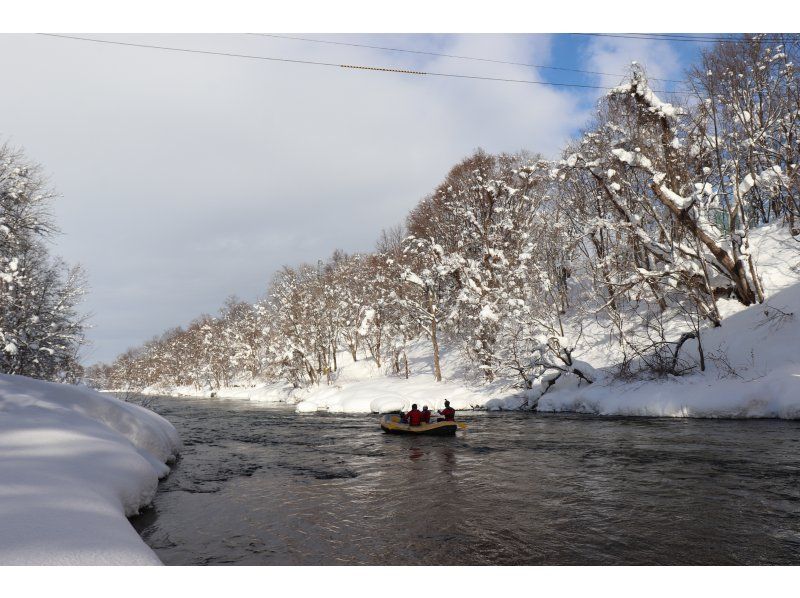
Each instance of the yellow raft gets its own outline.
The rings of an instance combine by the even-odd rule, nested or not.
[[[400,416],[388,414],[382,417],[380,426],[384,432],[392,434],[407,434],[445,436],[450,436],[454,435],[459,427],[466,427],[465,425],[452,421],[445,421],[428,423],[424,423],[417,426],[412,426],[401,422]]]

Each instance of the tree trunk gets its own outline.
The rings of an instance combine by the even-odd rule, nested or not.
[[[723,248],[682,209],[677,206],[664,191],[662,187],[653,182],[650,187],[663,205],[669,209],[678,220],[704,244],[728,273],[735,286],[737,297],[743,305],[751,305],[757,300],[748,280],[742,260],[734,260]]]
[[[439,349],[437,337],[437,325],[436,318],[432,316],[431,323],[431,337],[433,352],[434,373],[436,381],[442,381],[440,366],[439,353]]]
[[[430,319],[430,332],[433,351],[434,369],[434,374],[436,381],[441,381],[441,373],[439,355],[439,348],[437,336],[437,323],[436,308],[433,301],[432,293],[430,289],[426,289],[427,309]]]

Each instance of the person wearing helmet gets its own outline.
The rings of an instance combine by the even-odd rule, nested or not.
[[[450,406],[450,402],[447,400],[445,400],[445,407],[443,410],[439,410],[438,413],[444,417],[442,418],[438,418],[438,421],[454,421],[455,415],[455,410]]]

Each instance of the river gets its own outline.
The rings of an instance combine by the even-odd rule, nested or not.
[[[455,437],[411,438],[380,433],[377,415],[295,414],[289,406],[269,406],[238,400],[156,398],[150,407],[170,420],[178,430],[186,447],[169,477],[161,482],[154,504],[131,522],[166,565],[216,564],[263,565],[319,564],[443,565],[800,564],[800,421],[616,418],[520,413],[481,413],[458,415],[470,427]]]

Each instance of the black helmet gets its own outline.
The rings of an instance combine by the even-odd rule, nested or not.
[[[417,404],[415,403],[416,404],[412,404],[412,409],[417,409]]]

